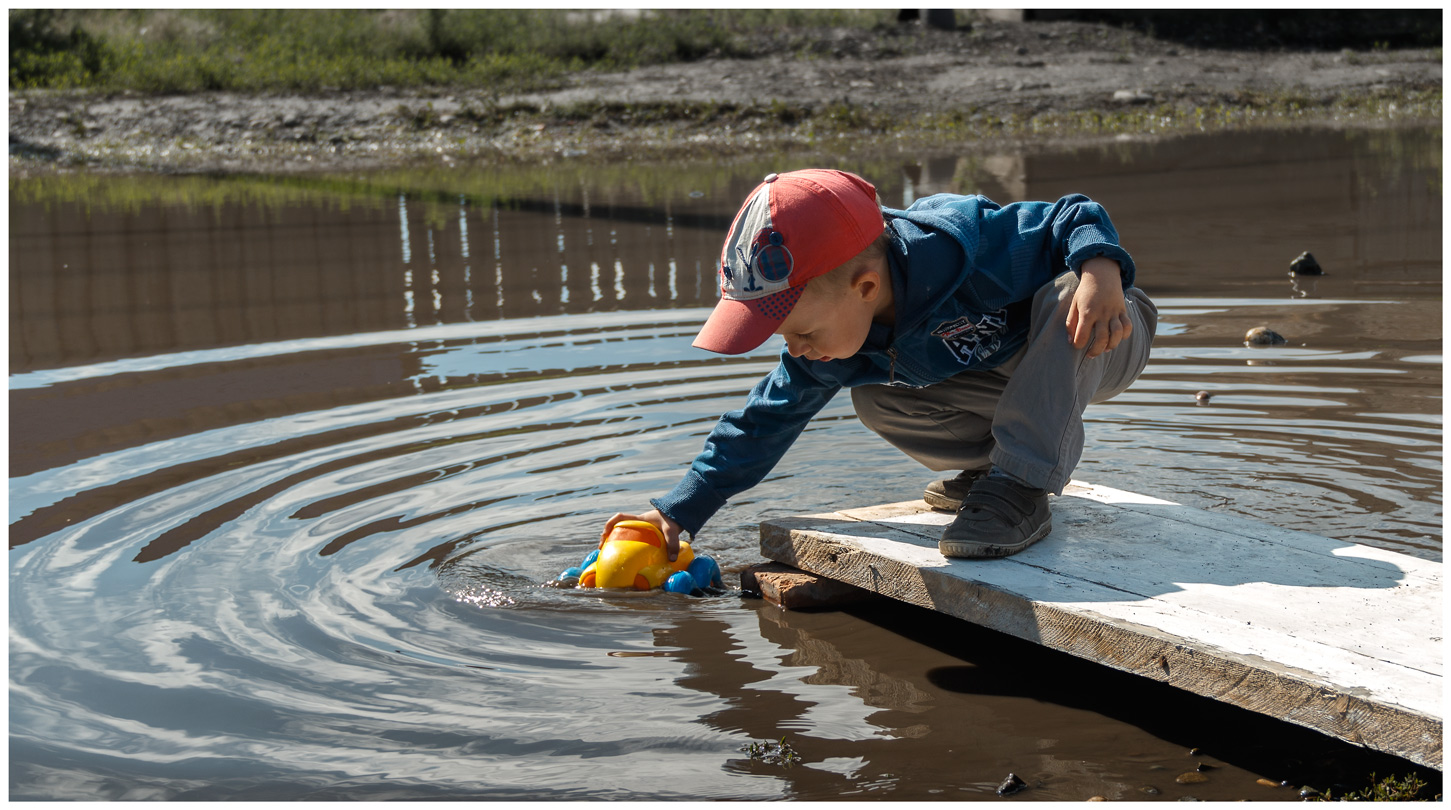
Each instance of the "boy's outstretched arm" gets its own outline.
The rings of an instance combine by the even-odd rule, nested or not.
[[[1091,358],[1113,349],[1132,333],[1132,324],[1128,315],[1121,279],[1121,268],[1117,261],[1100,256],[1085,260],[1080,267],[1080,282],[1069,309],[1066,326],[1073,345],[1077,348],[1087,347],[1086,356]]]
[[[666,539],[666,549],[667,559],[674,562],[677,558],[679,552],[680,534],[683,528],[655,508],[641,515],[634,515],[622,513],[617,513],[606,522],[603,535],[607,536],[617,523],[623,520],[640,520],[651,523],[661,530]]]

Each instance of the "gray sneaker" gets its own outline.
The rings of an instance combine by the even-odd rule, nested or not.
[[[1047,535],[1052,530],[1046,490],[1037,489],[1003,478],[983,477],[973,484],[951,524],[946,527],[939,543],[939,551],[946,557],[973,558],[1003,557],[1017,553]]]
[[[924,499],[928,505],[936,509],[954,512],[958,510],[972,485],[976,480],[987,474],[988,470],[968,470],[960,473],[953,478],[934,481],[925,488]]]

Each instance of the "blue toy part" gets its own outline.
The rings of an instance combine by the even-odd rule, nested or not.
[[[582,576],[583,570],[581,567],[572,567],[566,569],[559,574],[558,579],[562,580],[570,578],[577,579]]]
[[[668,577],[663,585],[663,589],[668,592],[684,594],[689,595],[696,591],[696,582],[692,575],[686,571],[679,571]]]
[[[698,554],[686,569],[701,588],[711,588],[724,590],[723,577],[719,566],[711,557]]]
[[[579,567],[582,570],[588,567],[596,561],[599,555],[599,550],[597,547],[587,555]]]

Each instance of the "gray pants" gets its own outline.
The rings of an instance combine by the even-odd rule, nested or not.
[[[1126,292],[1127,312],[1133,324],[1132,334],[1112,350],[1090,359],[1072,345],[1065,323],[1079,277],[1067,271],[1035,294],[1028,343],[1005,363],[988,371],[967,371],[925,388],[873,385],[852,388],[853,407],[863,423],[909,456],[935,471],[984,470],[993,465],[1030,484],[1060,495],[1081,458],[1084,440],[1082,416],[1088,403],[1105,401],[1127,389],[1145,367],[1157,324],[1157,309],[1143,291],[1132,287]]]

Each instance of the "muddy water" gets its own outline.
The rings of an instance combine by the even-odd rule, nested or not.
[[[688,343],[714,296],[711,270],[725,224],[751,185],[778,164],[609,168],[566,163],[524,170],[419,169],[390,175],[316,178],[105,178],[76,175],[10,183],[10,797],[19,799],[786,798],[989,799],[1010,770],[1029,782],[1031,799],[1290,799],[1255,780],[1350,784],[1411,766],[903,606],[790,615],[741,597],[592,597],[537,586],[584,555],[605,515],[635,508],[673,484],[711,426],[773,362],[773,346],[739,359],[706,356]],[[1074,151],[815,161],[864,172],[895,206],[936,191],[980,192],[1001,200],[1084,192],[1107,204],[1163,316],[1153,359],[1141,381],[1115,401],[1091,407],[1082,479],[1433,559],[1441,558],[1441,145],[1438,131],[1232,135]],[[758,558],[754,525],[769,516],[917,497],[929,476],[857,425],[844,396],[822,413],[770,480],[720,512],[697,541],[732,574]],[[751,759],[742,746],[783,737],[802,757],[793,768]],[[1243,332],[1265,324],[1289,338],[1282,347],[1245,347]],[[1328,275],[1291,279],[1289,261],[1310,249]],[[1204,762],[1208,781],[1184,786],[1174,778]]]

